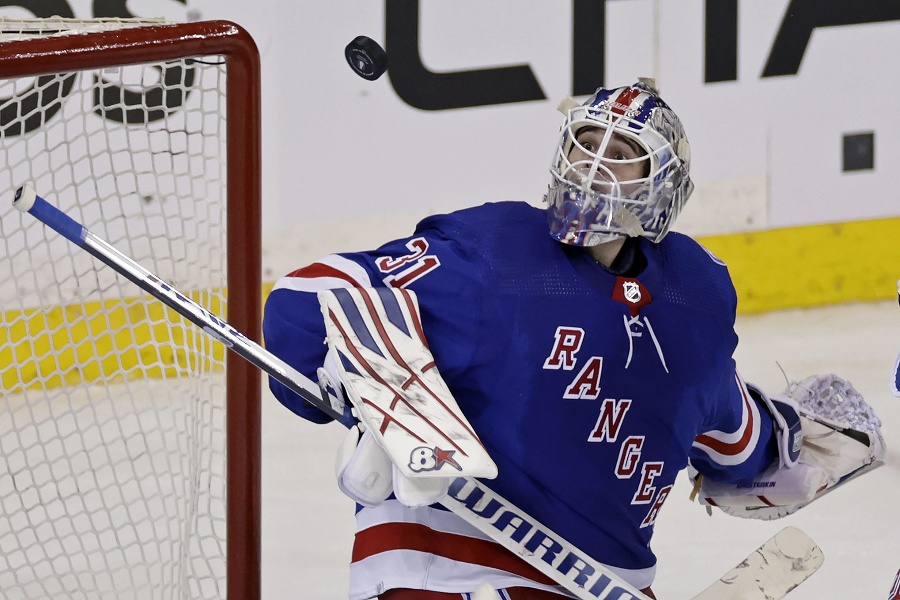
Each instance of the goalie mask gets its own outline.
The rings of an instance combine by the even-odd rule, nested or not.
[[[551,170],[552,180],[545,198],[548,203],[548,218],[551,236],[560,242],[581,246],[592,246],[619,238],[643,236],[656,243],[662,240],[693,190],[693,184],[689,177],[690,149],[680,120],[650,85],[642,81],[634,85],[610,90],[601,88],[581,106],[570,100],[559,107],[567,115]]]

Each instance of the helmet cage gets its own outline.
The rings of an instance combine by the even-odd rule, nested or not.
[[[556,240],[575,245],[594,245],[620,237],[643,236],[656,243],[663,239],[693,189],[688,173],[690,157],[688,144],[680,122],[674,113],[647,85],[641,84],[615,90],[599,90],[586,104],[569,109],[551,169],[552,179],[546,196],[551,234]],[[606,149],[615,134],[637,143],[644,154],[638,158],[620,159],[603,157]],[[615,164],[646,162],[645,174],[637,179],[619,180],[612,170]],[[588,151],[576,137],[586,127],[604,130],[603,139],[598,149]],[[571,161],[570,157],[574,148],[579,148],[579,160]],[[619,104],[620,97],[632,101],[627,105]]]

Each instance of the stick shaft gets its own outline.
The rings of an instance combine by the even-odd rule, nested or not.
[[[27,188],[20,188],[16,195],[17,208],[32,215],[43,223],[85,250],[198,327],[233,351],[283,384],[298,395],[333,418],[341,419],[349,414],[349,407],[341,400],[321,388],[304,375],[238,331],[226,322],[186,296],[85,228],[73,219]]]

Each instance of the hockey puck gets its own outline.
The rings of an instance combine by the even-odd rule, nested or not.
[[[371,81],[378,79],[387,69],[388,63],[386,51],[376,42],[367,36],[358,36],[345,47],[345,56],[349,65],[358,76]]]

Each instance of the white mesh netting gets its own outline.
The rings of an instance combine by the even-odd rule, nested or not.
[[[206,58],[0,81],[0,197],[0,295],[0,589],[4,598],[219,598],[225,595],[224,353],[202,333],[81,250],[12,206],[13,191],[23,182],[123,252],[215,313],[225,314],[225,78],[223,61]],[[76,22],[56,20],[40,26],[0,20],[0,40],[84,27]],[[108,20],[91,28],[134,27],[135,23]]]
[[[883,447],[882,424],[872,408],[850,382],[834,374],[820,374],[810,376],[800,382],[791,382],[784,393],[797,402],[803,414],[813,417],[823,417],[855,430],[876,436]]]

